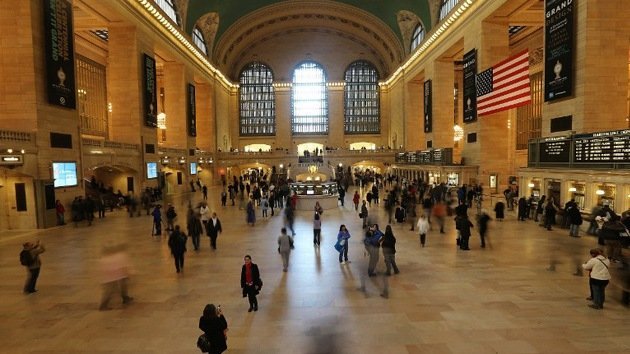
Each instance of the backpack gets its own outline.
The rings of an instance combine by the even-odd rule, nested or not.
[[[20,264],[24,266],[31,266],[34,262],[34,260],[32,256],[30,251],[26,250],[22,250],[20,253]]]

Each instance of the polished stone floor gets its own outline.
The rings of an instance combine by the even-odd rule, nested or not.
[[[610,286],[604,311],[587,308],[587,278],[574,276],[575,264],[589,259],[588,249],[596,244],[594,237],[569,238],[567,230],[546,231],[531,222],[517,222],[511,213],[504,222],[491,222],[489,248],[480,249],[478,235],[471,239],[472,252],[457,251],[453,222],[447,223],[447,234],[429,233],[426,248],[420,248],[417,234],[406,225],[393,225],[398,242],[396,259],[402,273],[386,278],[381,256],[377,278],[365,278],[367,262],[363,252],[360,219],[351,207],[324,211],[321,249],[313,248],[311,213],[298,211],[296,246],[288,272],[284,274],[275,243],[284,219],[277,215],[269,219],[259,219],[254,228],[246,225],[244,212],[235,207],[219,207],[217,189],[211,188],[210,201],[223,223],[224,232],[219,238],[217,251],[210,251],[206,237],[199,252],[192,251],[190,240],[184,273],[177,275],[165,239],[152,238],[150,216],[129,218],[120,210],[89,227],[69,225],[48,230],[0,233],[0,353],[195,353],[199,318],[205,303],[221,304],[229,324],[227,353],[630,353],[630,310],[621,304],[619,290]],[[126,241],[133,264],[130,293],[136,300],[126,308],[115,301],[112,311],[97,311],[100,294],[98,263],[103,245]],[[39,238],[46,246],[37,294],[22,295],[25,271],[17,261],[22,242]],[[247,300],[242,298],[239,280],[243,255],[250,253],[260,268],[264,286],[259,299],[260,311],[247,313]],[[353,236],[350,243],[350,265],[340,266],[333,246],[340,223],[345,223]],[[383,208],[370,208],[384,230],[386,220]],[[172,199],[183,217],[188,196]],[[390,298],[379,296],[387,285]],[[556,270],[548,271],[551,262]]]

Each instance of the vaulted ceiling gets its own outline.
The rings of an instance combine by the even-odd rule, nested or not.
[[[228,0],[179,0],[186,30],[189,34],[196,25],[201,29],[208,44],[211,58],[221,70],[233,79],[237,79],[240,70],[248,61],[259,60],[274,66],[279,80],[289,77],[288,68],[300,61],[311,58],[330,68],[330,76],[341,80],[344,68],[354,60],[363,59],[372,62],[378,69],[382,77],[387,76],[401,63],[408,51],[410,32],[420,21],[429,32],[431,25],[434,0],[345,0],[341,1],[321,0],[248,0],[244,1]]]

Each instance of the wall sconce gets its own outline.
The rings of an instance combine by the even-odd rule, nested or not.
[[[601,189],[599,189],[595,191],[596,195],[600,195],[600,196],[605,194],[605,191]]]
[[[183,157],[181,157],[178,159],[178,163],[181,165],[186,163],[186,158],[182,156]]]
[[[534,183],[530,183],[529,182],[528,187],[531,188],[535,187],[535,184]]]
[[[283,169],[284,167],[283,163],[282,165],[281,163],[279,166],[280,169]]]
[[[338,165],[340,168],[344,166],[342,165],[344,164],[340,163]]]
[[[161,160],[161,164],[164,165],[168,165],[170,162],[170,160],[168,156],[164,156]]]
[[[577,188],[575,187],[570,187],[569,190],[569,192],[576,192],[577,190]]]

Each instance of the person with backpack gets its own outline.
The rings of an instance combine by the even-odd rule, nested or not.
[[[264,194],[261,198],[260,204],[261,206],[262,213],[262,217],[264,218],[268,217],[269,200],[266,194]]]
[[[175,265],[177,273],[183,272],[184,262],[184,256],[186,249],[187,236],[180,230],[180,226],[176,225],[168,240],[168,245],[170,249],[175,261]]]
[[[45,249],[38,239],[37,243],[27,242],[23,244],[23,249],[20,253],[20,263],[27,268],[28,273],[23,292],[26,294],[31,294],[37,292],[36,287],[36,283],[40,273],[41,261],[39,255],[45,252]]]

